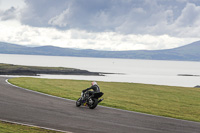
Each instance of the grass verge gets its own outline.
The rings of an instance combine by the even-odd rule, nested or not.
[[[0,133],[60,133],[60,132],[49,130],[39,128],[35,127],[24,126],[22,125],[14,124],[6,122],[1,122],[0,120]]]
[[[102,92],[104,92],[104,100],[100,105],[111,107],[127,110],[146,113],[151,114],[175,118],[188,120],[200,122],[200,88],[177,87],[154,85],[143,84],[129,83],[103,82],[98,82]],[[27,78],[14,78],[9,80],[9,82],[15,85],[25,88],[60,97],[76,100],[80,96],[80,92],[84,89],[90,87],[90,81],[73,80],[49,79]]]

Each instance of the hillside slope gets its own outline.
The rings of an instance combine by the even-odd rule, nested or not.
[[[200,61],[200,41],[198,41],[184,46],[172,49],[160,50],[141,50],[121,51],[102,51],[86,49],[78,50],[67,48],[63,48],[51,46],[32,47],[28,47],[19,45],[0,42],[0,53],[7,54],[22,54],[37,55],[41,55],[62,56],[70,56],[85,57],[89,57],[110,58],[119,58],[136,59],[140,59],[161,60],[171,60],[192,61]]]

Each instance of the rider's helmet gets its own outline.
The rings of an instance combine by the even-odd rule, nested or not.
[[[97,85],[97,82],[93,81],[91,84],[93,87],[93,85]]]

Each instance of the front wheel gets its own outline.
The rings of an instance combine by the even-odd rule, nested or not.
[[[76,107],[80,107],[81,105],[81,98],[79,98],[76,102]]]
[[[90,109],[94,109],[97,105],[98,103],[98,99],[94,99],[90,98],[88,101],[88,106]]]

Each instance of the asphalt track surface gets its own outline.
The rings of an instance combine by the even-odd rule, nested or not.
[[[16,122],[49,128],[64,131],[79,133],[200,133],[200,123],[163,117],[156,116],[133,112],[120,110],[98,106],[95,110],[91,110],[86,107],[82,107],[78,108],[75,105],[75,101],[54,97],[37,93],[13,86],[4,81],[8,78],[4,77],[0,77],[0,119],[9,121]]]

